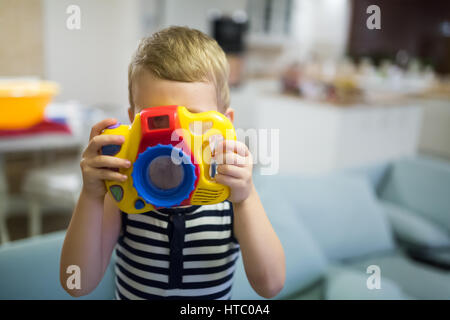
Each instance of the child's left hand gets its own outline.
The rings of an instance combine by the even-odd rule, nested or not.
[[[217,182],[227,186],[230,188],[230,197],[227,199],[233,203],[239,203],[247,199],[251,193],[253,184],[252,179],[252,165],[253,163],[251,154],[246,145],[241,142],[233,140],[224,140],[219,143],[216,149],[214,158],[215,158],[218,164],[215,179]]]

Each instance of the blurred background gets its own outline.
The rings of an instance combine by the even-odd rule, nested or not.
[[[320,298],[378,298],[450,298],[450,73],[450,2],[417,0],[149,0],[0,0],[0,199],[0,248],[11,245],[17,240],[66,230],[81,186],[79,164],[80,154],[88,142],[90,127],[103,118],[115,117],[124,123],[128,122],[127,66],[140,38],[167,26],[182,25],[199,29],[215,38],[227,54],[230,65],[231,106],[235,109],[235,127],[242,129],[279,129],[279,148],[271,147],[272,159],[255,165],[255,180],[268,213],[279,233],[298,234],[292,227],[302,228],[309,239],[284,238],[285,250],[291,241],[311,244],[311,250],[302,254],[287,250],[290,257],[313,255],[311,265],[303,265],[305,259],[288,262],[297,287],[288,289],[289,294],[312,288],[315,283],[326,281],[327,291]],[[365,287],[365,268],[358,274],[344,273],[345,281],[326,269],[351,259],[361,258],[353,266],[367,267],[365,257],[399,250],[403,253],[385,261],[391,281],[385,295]],[[375,11],[367,11],[372,4],[379,8],[380,29],[370,29],[368,21]],[[263,176],[260,169],[271,166],[277,170],[274,176]],[[352,281],[362,288],[344,291]],[[282,210],[291,211],[294,218],[283,214]],[[429,284],[410,282],[418,278]]]

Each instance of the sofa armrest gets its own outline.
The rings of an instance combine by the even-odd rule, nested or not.
[[[450,188],[450,163],[443,161],[426,157],[416,157],[414,158],[404,159],[394,162],[382,182],[377,192],[381,199],[411,210],[436,225],[439,225],[450,234],[450,198],[448,195]]]
[[[408,209],[387,201],[380,200],[379,202],[385,213],[390,223],[396,238],[404,245],[407,247],[422,248],[432,248],[450,246],[450,234],[440,226],[426,219],[422,216]]]

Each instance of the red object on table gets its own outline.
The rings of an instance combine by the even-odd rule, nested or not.
[[[29,128],[25,129],[8,130],[4,130],[0,129],[0,138],[22,136],[29,135],[44,134],[51,133],[66,134],[70,135],[71,131],[68,125],[62,122],[49,119],[44,119],[43,121]]]

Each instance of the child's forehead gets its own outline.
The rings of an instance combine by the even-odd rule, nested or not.
[[[215,85],[210,82],[184,82],[161,79],[151,76],[139,76],[133,84],[133,100],[135,107],[137,113],[145,108],[164,105],[182,105],[188,108],[192,112],[201,112],[211,110],[217,110],[217,97]]]

